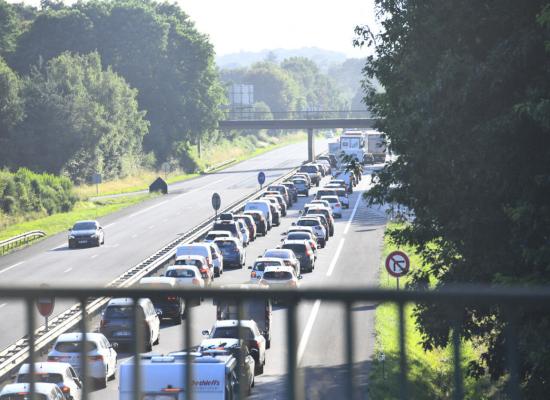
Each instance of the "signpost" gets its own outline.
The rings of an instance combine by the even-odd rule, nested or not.
[[[388,273],[392,276],[397,278],[397,288],[399,291],[399,277],[406,275],[409,271],[410,267],[410,260],[406,253],[399,251],[392,251],[387,257],[385,263],[386,269]]]
[[[161,166],[161,167],[164,172],[165,176],[165,180],[167,180],[168,173],[170,172],[170,164],[168,162],[164,162]]]
[[[55,297],[38,297],[36,306],[39,312],[45,319],[45,328],[48,332],[48,318],[52,313],[54,309],[55,303]],[[47,288],[47,285],[44,284],[40,286],[43,288]]]
[[[212,201],[212,205],[215,211],[215,215],[217,218],[217,213],[221,205],[221,198],[219,194],[215,192],[216,193],[213,193],[211,201]]]
[[[264,182],[265,184],[266,177],[264,172],[262,171],[258,173],[258,177],[257,178],[260,185],[260,191],[263,187]]]

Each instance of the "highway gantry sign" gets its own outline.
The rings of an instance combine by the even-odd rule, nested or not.
[[[397,278],[405,275],[408,273],[410,266],[410,262],[409,258],[405,252],[399,251],[393,251],[387,256],[385,264],[387,270],[389,274]]]

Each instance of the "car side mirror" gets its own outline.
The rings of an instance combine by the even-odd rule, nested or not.
[[[210,334],[209,330],[203,330],[202,333],[203,336],[209,336]]]
[[[294,222],[293,221],[292,226],[296,226],[296,222]]]
[[[162,310],[158,309],[160,310],[156,310],[156,315],[159,317],[161,317],[163,313]]]
[[[300,274],[298,277],[299,280],[303,279],[303,276]]]
[[[80,379],[75,377],[74,380],[74,381],[78,388],[82,388],[82,383]]]
[[[110,347],[114,349],[117,349],[119,347],[118,343],[114,342],[116,343],[111,344],[111,345]]]

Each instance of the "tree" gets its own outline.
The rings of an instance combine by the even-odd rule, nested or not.
[[[374,46],[376,54],[368,58],[365,69],[367,79],[378,78],[385,89],[385,93],[367,92],[366,100],[374,114],[382,119],[378,128],[385,132],[399,158],[378,174],[376,187],[368,193],[371,201],[403,204],[414,211],[415,219],[403,228],[390,233],[397,243],[414,245],[428,266],[414,271],[412,287],[445,286],[456,283],[515,284],[550,284],[550,246],[547,239],[550,235],[549,185],[550,167],[550,84],[549,7],[541,0],[526,3],[506,0],[495,3],[488,0],[457,2],[446,0],[415,2],[376,0],[378,14],[382,17],[383,32],[374,36],[367,27],[358,27],[358,42]],[[550,388],[550,349],[546,344],[550,317],[537,311],[517,308],[519,368],[525,398],[545,398]],[[471,366],[471,374],[486,368],[495,380],[507,376],[505,330],[509,323],[502,310],[495,307],[470,307],[460,314],[463,337],[481,342],[486,350],[480,363]],[[448,344],[452,313],[442,305],[422,304],[416,308],[417,321],[424,335],[425,349]]]
[[[94,172],[101,172],[106,179],[126,174],[130,168],[138,164],[143,136],[147,133],[148,124],[144,119],[145,113],[138,110],[136,90],[131,89],[124,80],[110,69],[103,72],[99,55],[95,53],[82,56],[65,53],[49,61],[42,70],[34,69],[29,77],[24,79],[23,92],[25,103],[26,119],[18,126],[19,134],[11,144],[13,165],[28,165],[32,170],[56,173],[65,172],[77,183],[89,179]]]
[[[10,140],[15,133],[13,129],[21,120],[23,116],[23,109],[20,91],[20,80],[12,70],[11,70],[1,57],[0,60],[0,153],[1,167],[5,166],[6,161],[10,152]]]
[[[17,37],[20,31],[19,21],[13,7],[3,0],[0,0],[0,57],[5,57],[13,52],[15,48]]]

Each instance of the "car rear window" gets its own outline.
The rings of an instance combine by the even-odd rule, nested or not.
[[[234,241],[220,240],[216,240],[216,242],[215,242],[222,251],[235,250],[237,250],[237,246],[235,242]]]
[[[108,306],[105,311],[105,318],[132,318],[132,306]]]
[[[308,219],[306,220],[299,220],[297,223],[297,225],[304,226],[311,226],[311,227],[320,225],[320,222],[316,220],[312,220]]]
[[[267,251],[264,253],[264,257],[282,258],[285,259],[290,258],[290,254],[287,252],[283,251],[271,250],[272,251]]]
[[[275,261],[257,261],[259,262],[255,262],[254,267],[255,270],[264,271],[265,267],[274,266],[281,266],[281,262]]]
[[[307,240],[311,239],[310,235],[306,233],[296,232],[292,233],[289,233],[286,237],[290,240]]]
[[[42,373],[38,372],[40,373],[35,373],[35,381],[38,382],[58,384],[63,382],[63,378],[62,374],[56,373]],[[17,383],[29,383],[31,375],[27,373],[23,374],[19,374],[17,377]]]
[[[195,266],[199,268],[202,267],[202,263],[200,260],[192,259],[181,259],[175,261],[175,265],[188,265]]]
[[[286,249],[292,250],[296,255],[303,254],[305,253],[305,245],[301,244],[297,244],[292,243],[294,244],[284,244],[282,247]]]
[[[67,353],[79,353],[81,348],[80,341],[64,341],[58,342],[55,346],[55,350],[60,352]],[[86,352],[92,351],[97,349],[96,343],[87,340],[85,347]]]
[[[212,338],[239,338],[238,331],[238,326],[232,326],[230,327],[219,327],[215,328],[212,334]],[[243,334],[243,339],[248,340],[253,339],[254,336],[250,328],[245,327],[241,327]]]
[[[299,171],[302,172],[313,173],[317,173],[317,168],[314,166],[302,166]]]
[[[167,270],[166,277],[183,278],[193,278],[195,277],[195,273],[193,270],[189,269],[173,269],[168,271]]]
[[[290,272],[286,271],[269,271],[264,273],[263,278],[269,280],[290,280],[292,279],[292,275]]]
[[[0,400],[31,400],[31,394],[29,393],[13,393],[11,394],[5,394],[0,396]],[[47,400],[47,396],[43,394],[37,393],[35,393],[34,398],[34,400]]]

